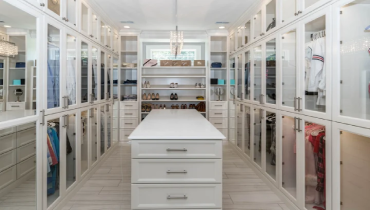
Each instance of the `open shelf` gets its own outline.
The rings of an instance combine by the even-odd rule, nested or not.
[[[200,75],[192,74],[194,75],[186,74],[175,74],[171,75],[169,74],[165,75],[151,74],[145,74],[147,75],[142,75],[143,78],[202,78],[207,76],[205,75]]]
[[[184,102],[188,101],[189,102],[194,102],[199,101],[197,102],[202,102],[206,101],[206,99],[204,100],[199,100],[195,98],[197,97],[189,96],[179,96],[179,99],[177,100],[170,100],[170,96],[160,96],[160,99],[158,100],[142,100],[142,102],[160,102],[158,101],[165,102],[180,102],[178,101]]]
[[[142,69],[204,69],[207,67],[205,66],[161,66],[147,67],[143,66],[145,67],[142,67]]]
[[[195,88],[194,85],[179,85],[178,88],[169,88],[169,85],[151,85],[151,87],[149,88],[142,88],[142,90],[149,90],[153,89],[154,90],[161,90],[159,89],[164,90],[204,90],[207,88]]]

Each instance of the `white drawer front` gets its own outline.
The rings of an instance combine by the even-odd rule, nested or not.
[[[120,141],[127,141],[129,140],[128,137],[133,131],[135,129],[121,129],[120,132]]]
[[[7,109],[8,111],[17,110],[24,110],[25,108],[25,103],[23,102],[8,102],[7,105]]]
[[[218,110],[222,109],[220,110],[226,110],[228,109],[228,105],[227,102],[210,102],[210,108],[208,109],[212,110],[216,109]]]
[[[230,118],[229,124],[230,128],[235,128],[235,118]]]
[[[16,160],[16,150],[12,150],[12,151],[7,152],[0,155],[0,171],[2,171],[10,167],[15,165],[17,163]]]
[[[222,141],[216,141],[208,140],[210,141],[190,140],[178,140],[174,141],[168,140],[141,140],[143,141],[133,140],[132,143],[132,158],[222,158]]]
[[[123,118],[137,118],[138,116],[138,110],[130,109],[123,109],[125,110],[121,110],[120,113],[120,117]]]
[[[132,185],[131,206],[132,209],[181,209],[204,208],[221,208],[222,202],[222,186],[219,184],[188,184],[184,185],[178,184],[142,184],[138,185],[134,184]]]
[[[231,109],[233,110],[230,110],[230,116],[231,118],[235,118],[235,109]]]
[[[0,137],[6,135],[12,134],[12,133],[16,132],[16,128],[14,127],[9,128],[0,130]]]
[[[36,142],[35,142],[28,144],[24,146],[17,148],[17,163],[18,163],[25,160],[30,157],[36,154]]]
[[[2,172],[0,172],[0,189],[8,185],[13,182],[17,179],[16,172],[16,166],[14,166]]]
[[[229,109],[231,110],[235,110],[235,105],[233,101],[229,101]]]
[[[17,126],[17,131],[20,131],[25,130],[31,128],[35,128],[36,124],[35,122],[31,122],[33,123],[22,124],[24,125]]]
[[[18,164],[17,165],[17,177],[18,179],[23,176],[30,172],[31,171],[35,169],[36,165],[36,156],[33,156],[22,162]]]
[[[228,119],[226,118],[209,118],[209,121],[217,128],[228,128]]]
[[[17,147],[20,147],[29,143],[36,141],[36,130],[33,128],[30,129],[18,132],[17,133]]]
[[[224,118],[228,116],[228,110],[210,110],[209,113],[209,117],[214,118],[212,117],[220,118]]]
[[[222,183],[222,159],[132,159],[132,183],[159,183],[166,184],[170,183],[174,184],[187,183],[192,183],[190,184],[199,183],[203,184],[208,183]]]
[[[131,118],[133,119],[128,118],[124,118],[122,119],[121,117],[120,122],[120,128],[136,128],[138,125],[138,119],[137,119]]]
[[[0,138],[0,154],[14,149],[16,148],[16,133],[14,133],[10,135],[2,136]]]
[[[138,110],[138,102],[120,102],[120,109],[133,109]]]

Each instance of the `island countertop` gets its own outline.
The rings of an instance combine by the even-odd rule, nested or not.
[[[170,140],[170,139],[174,140],[178,139],[179,140],[191,140],[195,139],[202,140],[221,140],[226,138],[223,134],[212,125],[204,116],[199,113],[194,109],[156,109],[151,111],[149,115],[139,125],[132,133],[127,139],[134,140]]]

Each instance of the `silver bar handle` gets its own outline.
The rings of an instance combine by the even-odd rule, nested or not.
[[[302,119],[298,118],[298,130],[296,131],[301,132],[302,131],[301,128],[301,123]]]
[[[167,150],[167,152],[174,151],[186,152],[188,150],[186,148],[180,149],[175,149],[167,148],[166,152]]]
[[[297,102],[298,100],[298,107],[297,111],[299,112],[302,111],[301,107],[300,103],[301,105],[301,102],[302,98],[298,97],[297,100],[298,98]]]
[[[169,195],[168,194],[167,199],[186,199],[189,198],[185,195],[181,196],[175,196]]]
[[[186,174],[188,172],[185,170],[175,171],[167,170],[167,174],[176,173],[174,174],[178,173],[176,174],[182,173]]]
[[[66,128],[67,126],[67,119],[68,115],[64,115],[63,117],[64,125],[61,127]]]
[[[296,122],[298,118],[294,117],[294,128],[292,128],[296,131],[297,131],[296,124]]]

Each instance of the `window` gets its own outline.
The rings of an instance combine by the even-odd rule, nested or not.
[[[194,49],[188,49],[182,50],[180,55],[176,55],[178,56],[175,58],[175,54],[174,56],[169,49],[153,49],[150,51],[151,57],[152,59],[161,60],[192,60],[192,61],[196,59],[196,50]]]

